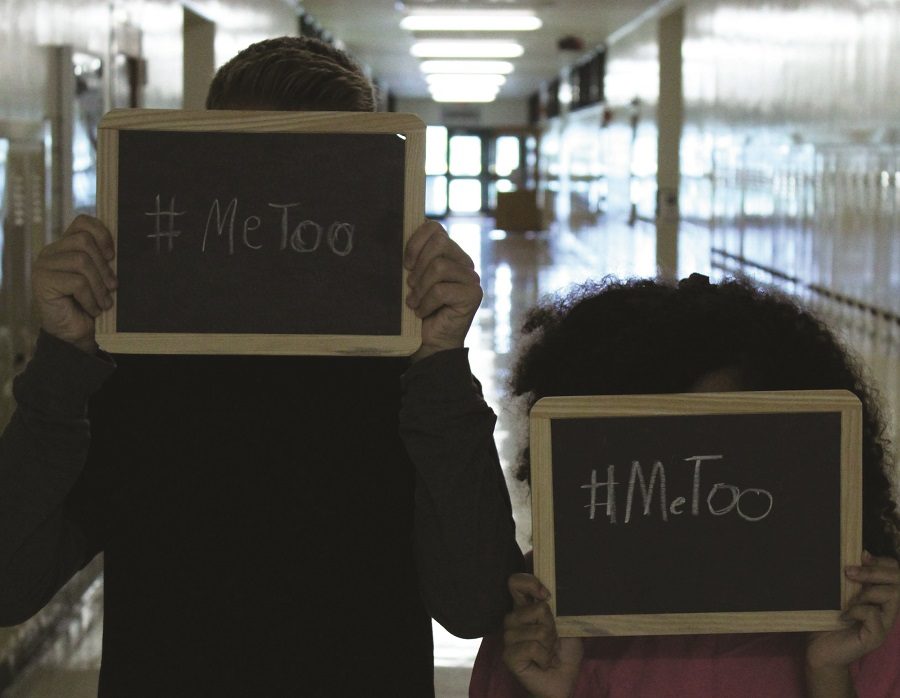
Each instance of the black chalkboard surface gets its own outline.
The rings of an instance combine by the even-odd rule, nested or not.
[[[116,269],[120,282],[114,309],[99,319],[98,340],[107,350],[124,352],[221,353],[410,354],[418,345],[418,322],[405,308],[404,244],[422,219],[422,122],[408,115],[289,112],[182,112],[163,110],[116,110],[100,123],[103,167],[100,215],[117,237]]]
[[[795,392],[556,398],[541,399],[532,411],[532,475],[536,574],[550,588],[561,634],[644,634],[805,630],[840,627],[837,617],[850,589],[841,567],[860,557],[859,402],[844,391],[799,391]]]

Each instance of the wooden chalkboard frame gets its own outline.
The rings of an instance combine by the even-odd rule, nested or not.
[[[779,632],[831,630],[846,627],[837,609],[785,611],[558,616],[556,602],[555,537],[552,468],[551,420],[558,419],[605,417],[637,417],[667,415],[768,414],[802,412],[837,412],[841,414],[840,479],[841,520],[840,525],[840,568],[833,571],[840,579],[841,607],[845,606],[860,587],[843,574],[844,565],[859,564],[862,551],[861,438],[861,404],[851,392],[840,390],[668,394],[660,395],[547,397],[536,402],[530,413],[530,449],[532,484],[532,516],[535,574],[551,593],[550,605],[560,636],[703,634],[745,632]]]
[[[403,225],[403,246],[424,219],[424,173],[425,125],[416,115],[392,113],[250,111],[135,109],[115,109],[104,115],[98,130],[98,216],[117,241],[118,207],[119,132],[123,130],[198,132],[267,133],[390,134],[404,135],[406,143]],[[263,354],[286,355],[364,355],[405,356],[414,353],[421,344],[421,322],[407,305],[407,270],[401,266],[400,333],[395,335],[362,335],[117,332],[117,304],[96,319],[96,342],[111,353],[158,354]]]

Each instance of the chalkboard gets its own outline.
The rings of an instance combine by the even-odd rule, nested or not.
[[[99,215],[116,237],[116,271],[120,281],[113,308],[98,320],[98,342],[109,351],[145,353],[408,354],[418,347],[420,324],[405,304],[406,286],[402,258],[405,241],[423,220],[423,123],[414,116],[370,113],[116,110],[106,115],[100,125],[101,165]]]
[[[844,564],[858,564],[861,551],[861,506],[860,403],[846,391],[787,391],[775,392],[626,396],[553,397],[538,401],[531,412],[533,524],[536,574],[551,591],[553,608],[561,635],[710,633],[817,630],[841,627],[840,610],[853,591],[842,571]]]

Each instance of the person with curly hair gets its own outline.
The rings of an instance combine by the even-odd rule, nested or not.
[[[892,492],[893,464],[875,391],[864,380],[860,367],[825,324],[784,295],[736,279],[714,284],[698,273],[676,285],[656,280],[606,281],[586,284],[531,311],[524,324],[525,345],[512,372],[511,388],[528,409],[545,396],[645,394],[728,391],[846,389],[862,402],[863,444],[863,560],[845,570],[847,577],[863,586],[844,611],[847,628],[830,632],[575,638],[559,638],[547,600],[550,593],[533,574],[515,573],[508,580],[515,607],[506,617],[504,632],[484,639],[476,661],[470,685],[470,698],[637,696],[858,696],[876,698],[900,695],[900,624],[897,619],[900,590],[900,516]],[[529,453],[525,448],[519,465],[518,478],[529,481]]]

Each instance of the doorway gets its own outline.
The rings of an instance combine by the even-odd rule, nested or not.
[[[527,147],[532,146],[532,156],[536,151],[535,136],[526,130],[508,129],[468,129],[428,125],[426,135],[426,216],[440,218],[450,215],[492,215],[496,209],[498,192],[513,192],[528,185],[529,157]]]

